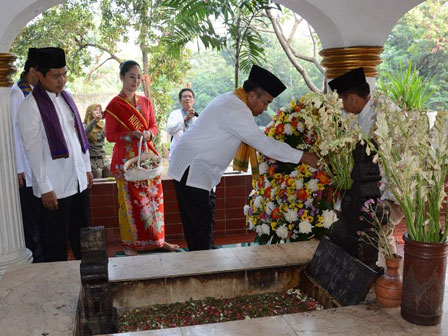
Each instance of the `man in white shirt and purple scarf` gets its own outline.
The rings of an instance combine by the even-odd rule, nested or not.
[[[67,74],[65,54],[61,48],[49,48],[38,49],[37,74],[39,82],[33,89],[32,94],[28,95],[20,106],[17,117],[25,151],[32,171],[32,184],[34,196],[41,198],[43,207],[42,242],[46,262],[67,260],[67,248],[66,237],[69,237],[73,254],[76,259],[80,259],[80,229],[89,225],[89,197],[88,190],[93,182],[93,176],[91,172],[88,148],[88,143],[77,108],[70,94],[64,90]]]
[[[222,175],[234,157],[241,143],[245,143],[271,158],[280,161],[293,163],[304,162],[316,168],[318,159],[314,153],[308,153],[297,150],[285,143],[266,136],[256,123],[254,117],[265,111],[274,98],[286,89],[283,83],[269,71],[254,65],[251,70],[248,80],[244,82],[243,88],[220,95],[211,101],[196,121],[182,137],[172,151],[168,173],[174,180],[177,195],[186,239],[189,251],[200,250],[205,250],[213,248],[213,235],[215,200],[213,189],[220,181]]]

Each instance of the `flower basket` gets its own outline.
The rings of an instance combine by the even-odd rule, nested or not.
[[[142,149],[143,137],[141,137],[139,143],[139,152],[137,157],[132,158],[125,162],[124,167],[124,176],[127,181],[142,181],[150,179],[153,179],[162,174],[163,167],[162,166],[162,160],[161,156],[151,152],[146,151],[142,153]]]

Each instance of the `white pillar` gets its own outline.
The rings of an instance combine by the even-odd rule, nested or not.
[[[13,54],[0,54],[0,192],[0,278],[2,277],[8,266],[14,264],[32,262],[32,253],[25,247],[24,236],[20,206],[13,142],[12,126],[10,114],[10,87],[12,83],[9,78],[10,74],[16,69],[11,65],[15,58]]]

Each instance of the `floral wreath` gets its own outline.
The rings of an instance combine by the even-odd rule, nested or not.
[[[248,228],[256,232],[256,242],[263,244],[273,244],[283,242],[287,240],[292,241],[308,240],[312,238],[318,238],[328,233],[331,226],[337,219],[333,204],[334,190],[331,186],[331,179],[326,173],[313,168],[304,163],[296,164],[280,162],[259,154],[259,177],[252,180],[253,189],[249,196],[249,203],[243,208]],[[314,93],[312,95],[308,94],[298,101],[292,100],[288,109],[281,109],[266,128],[265,132],[267,136],[286,143],[297,149],[306,150],[312,147],[318,141],[316,132],[307,128],[304,118],[304,109],[318,117],[318,108],[322,105],[323,99]]]

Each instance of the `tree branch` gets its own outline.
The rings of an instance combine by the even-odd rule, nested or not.
[[[98,44],[94,43],[87,43],[81,44],[80,41],[76,41],[79,45],[79,50],[90,47],[96,48],[103,51],[108,53],[112,59],[120,63],[122,62],[122,59],[117,56],[108,48]]]
[[[112,59],[114,58],[110,57],[108,58],[104,61],[91,70],[88,75],[88,81],[92,80],[91,79],[91,77],[96,70],[97,70],[107,62],[110,60],[114,60]]]
[[[322,92],[311,80],[307,72],[303,66],[295,59],[297,58],[302,59],[315,64],[313,58],[303,56],[293,52],[291,46],[285,38],[280,25],[277,18],[273,15],[270,9],[267,9],[266,12],[267,16],[270,20],[274,29],[274,31],[282,47],[291,63],[302,76],[305,82],[309,89],[315,92]]]

